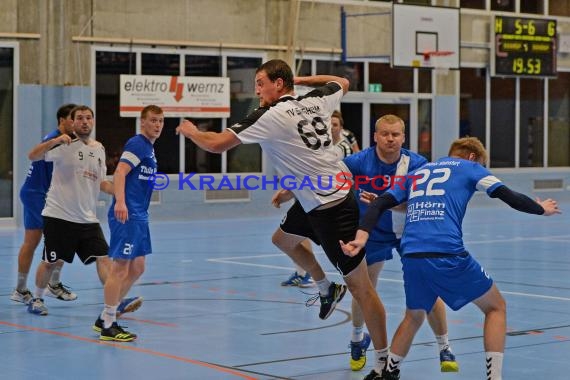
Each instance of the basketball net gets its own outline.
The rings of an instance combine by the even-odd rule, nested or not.
[[[447,75],[449,71],[450,66],[441,58],[454,54],[454,51],[425,51],[423,54],[423,62],[422,67],[432,67],[435,73],[442,75]]]

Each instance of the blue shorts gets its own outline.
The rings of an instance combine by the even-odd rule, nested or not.
[[[44,225],[43,218],[41,214],[46,202],[46,195],[41,193],[20,192],[20,197],[23,207],[23,215],[24,225],[25,229],[29,230],[34,229],[43,229]]]
[[[369,266],[376,263],[391,260],[393,257],[392,249],[399,249],[399,239],[391,242],[387,242],[373,241],[369,240],[366,244],[366,261]]]
[[[108,219],[111,235],[109,253],[109,257],[115,259],[120,259],[131,260],[137,257],[146,255],[151,253],[152,251],[148,221],[133,221],[129,220],[123,224],[113,218]]]
[[[441,258],[411,258],[404,256],[402,260],[404,275],[404,284],[406,299],[406,305],[408,309],[422,309],[429,313],[432,309],[438,296],[452,309],[456,311],[483,295],[491,288],[493,281],[477,261],[468,254],[464,256],[453,256]]]

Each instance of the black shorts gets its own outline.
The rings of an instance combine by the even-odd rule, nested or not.
[[[350,241],[354,239],[359,225],[359,207],[352,191],[351,191],[344,201],[337,205],[323,210],[313,210],[306,214],[300,207],[300,209],[310,223],[310,227],[307,223],[292,226],[298,230],[306,232],[296,234],[303,236],[310,237],[314,242],[319,242],[333,266],[345,277],[356,268],[365,257],[365,249],[362,249],[360,253],[354,257],[349,257],[343,253],[338,240],[346,242]],[[297,220],[302,220],[299,216]]]
[[[316,235],[310,222],[307,213],[303,209],[300,203],[296,199],[292,206],[291,206],[282,220],[279,228],[285,233],[299,236],[311,239],[315,244],[320,245],[320,241]]]
[[[92,263],[99,257],[107,256],[109,248],[102,231],[99,223],[76,223],[54,218],[44,216],[44,247],[42,259],[49,263],[54,263],[58,260],[62,260],[69,263],[72,263],[76,252],[81,261],[86,265]]]

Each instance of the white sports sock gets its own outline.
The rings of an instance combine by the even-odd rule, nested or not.
[[[397,355],[390,351],[388,355],[387,363],[387,367],[386,367],[388,372],[394,372],[399,369],[400,366],[405,357],[404,357]]]
[[[42,288],[36,287],[34,294],[34,298],[44,298],[44,293],[45,295],[46,288]]]
[[[305,276],[307,272],[302,268],[299,265],[295,264],[296,271],[299,276],[303,277]]]
[[[487,380],[502,380],[502,368],[503,358],[504,354],[500,352],[486,352],[486,370]]]
[[[60,283],[60,279],[61,267],[54,265],[49,283],[49,284],[53,286],[58,284]]]
[[[329,292],[329,288],[331,284],[331,282],[325,276],[325,278],[319,281],[316,281],[317,286],[319,290],[320,295],[323,296],[327,296]]]
[[[445,335],[436,335],[435,337],[439,347],[439,352],[441,352],[442,350],[449,349],[451,352],[450,344],[449,346],[448,334],[443,334]]]
[[[375,355],[374,370],[379,374],[381,374],[386,365],[386,363],[388,356],[388,347],[385,348],[380,350],[374,350]]]
[[[20,291],[22,291],[26,289],[27,287],[27,281],[28,273],[24,273],[18,272],[18,276],[16,289]]]
[[[101,317],[103,319],[104,323],[104,328],[110,328],[114,321],[115,323],[116,321],[116,314],[118,305],[111,306],[105,304],[104,307]]]
[[[363,340],[364,336],[364,326],[358,326],[360,327],[353,326],[352,336],[351,341],[354,342],[359,342]]]

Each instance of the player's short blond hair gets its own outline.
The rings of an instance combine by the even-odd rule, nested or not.
[[[375,128],[376,132],[379,128],[380,124],[384,123],[392,125],[393,124],[400,124],[402,128],[402,133],[405,133],[405,124],[403,120],[399,117],[395,115],[391,114],[388,114],[381,117],[376,121],[375,126]]]
[[[468,159],[470,154],[474,154],[476,156],[476,160],[483,165],[487,162],[488,156],[487,152],[485,148],[479,139],[475,137],[464,137],[456,140],[451,144],[448,155],[451,156],[456,156],[461,158]]]

